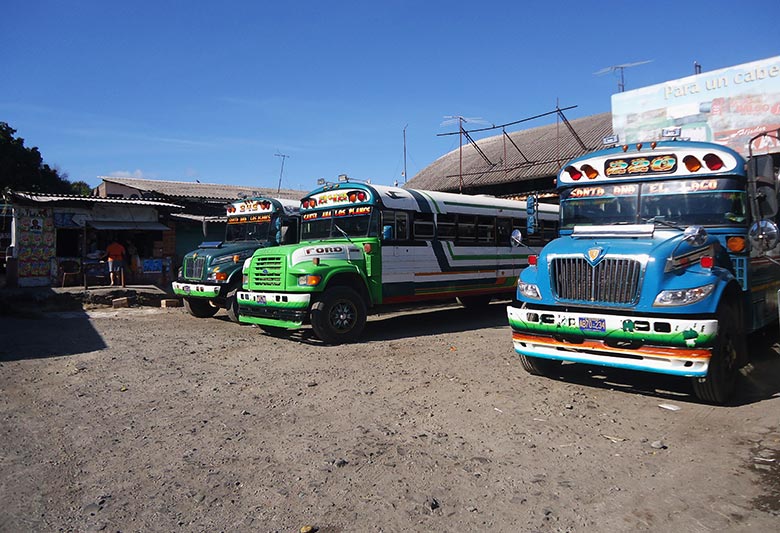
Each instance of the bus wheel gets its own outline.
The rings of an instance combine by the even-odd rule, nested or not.
[[[199,318],[208,318],[214,316],[218,310],[218,308],[211,305],[209,301],[205,299],[185,298],[184,301],[184,306],[188,313]]]
[[[524,354],[519,354],[522,368],[531,374],[541,376],[548,376],[560,367],[562,363],[560,360],[547,359],[523,355]]]
[[[228,317],[231,321],[235,323],[239,323],[239,308],[237,300],[237,289],[234,288],[227,293],[225,305],[226,310]]]
[[[717,314],[718,320],[718,329],[717,336],[706,376],[693,378],[693,387],[695,395],[702,401],[715,404],[722,404],[728,401],[734,392],[738,373],[739,362],[745,360],[744,341],[740,332],[740,319],[738,314],[729,306],[721,304]]]
[[[490,303],[491,299],[491,295],[478,295],[474,296],[461,296],[457,298],[461,305],[466,308],[482,308],[487,307]]]
[[[334,344],[353,342],[360,336],[366,323],[367,313],[365,304],[358,293],[347,287],[334,287],[325,291],[321,299],[312,306],[311,317],[312,328],[319,339],[327,343]]]

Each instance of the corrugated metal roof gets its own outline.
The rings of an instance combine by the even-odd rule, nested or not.
[[[195,215],[183,213],[176,213],[171,215],[172,218],[186,220],[201,222],[208,222],[223,223],[227,222],[227,216],[207,216]]]
[[[98,177],[105,182],[114,183],[146,192],[153,192],[173,198],[189,198],[223,200],[234,200],[243,196],[249,197],[260,196],[297,200],[304,196],[307,192],[288,189],[284,189],[278,192],[270,188],[238,186],[232,185],[164,180],[156,180],[122,177],[100,176]]]
[[[134,205],[182,209],[183,206],[171,203],[146,199],[106,198],[92,196],[64,195],[40,193],[20,192],[13,191],[11,195],[17,198],[40,203],[73,202]]]
[[[462,180],[464,189],[472,189],[481,187],[522,181],[556,175],[565,161],[602,147],[602,138],[612,134],[611,112],[568,121],[585,146],[585,150],[563,122],[509,133],[507,140],[503,134],[475,141],[490,162],[485,161],[473,145],[467,143],[465,137],[462,152]],[[447,191],[458,191],[460,187],[460,162],[459,149],[457,148],[440,158],[417,174],[405,186],[411,188]]]

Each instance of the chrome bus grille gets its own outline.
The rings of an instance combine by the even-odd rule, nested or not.
[[[284,256],[266,256],[262,255],[253,258],[250,273],[250,287],[281,287],[284,271]]]
[[[621,258],[604,258],[594,266],[587,262],[584,258],[568,257],[552,259],[551,270],[554,291],[559,299],[618,304],[629,304],[635,302],[638,296],[640,278],[642,265],[638,260]]]
[[[190,257],[185,257],[183,264],[183,275],[185,279],[201,280],[203,276],[206,259],[205,257],[198,257],[194,258]]]

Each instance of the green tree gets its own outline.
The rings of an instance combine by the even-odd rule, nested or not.
[[[79,181],[71,182],[70,184],[72,193],[77,195],[84,196],[91,196],[92,192],[92,187],[86,182],[81,180]]]
[[[37,147],[28,148],[24,146],[24,139],[15,136],[16,130],[12,128],[5,122],[0,122],[0,190],[10,189],[18,191],[41,192],[65,194],[72,194],[73,190],[71,182],[59,175],[57,170],[44,163],[41,155]]]

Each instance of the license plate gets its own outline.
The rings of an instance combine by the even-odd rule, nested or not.
[[[257,303],[262,304],[266,304],[266,296],[264,295],[260,295],[258,296],[257,297]]]
[[[187,293],[191,292],[191,287],[188,285],[184,285],[183,287],[182,285],[182,290]]]
[[[578,321],[579,323],[579,329],[583,331],[590,331],[605,332],[606,328],[606,321],[604,318],[600,318],[580,317]]]

